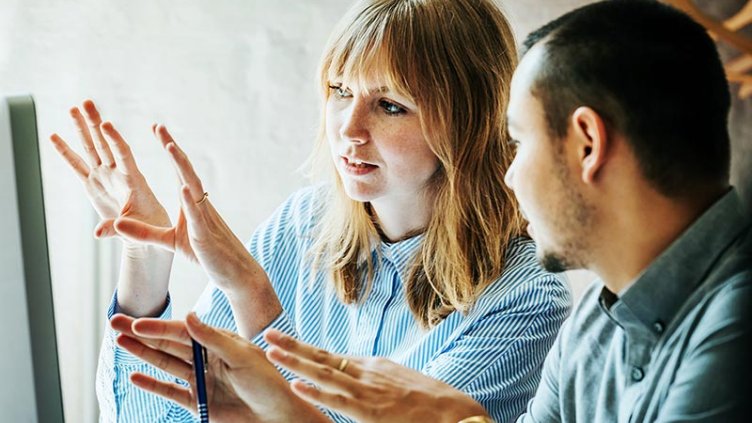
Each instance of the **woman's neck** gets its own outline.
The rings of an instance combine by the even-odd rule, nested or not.
[[[388,242],[397,242],[406,239],[424,232],[428,225],[433,214],[433,202],[428,200],[425,195],[421,195],[419,199],[413,196],[382,198],[370,202],[372,214],[379,229],[383,239]]]

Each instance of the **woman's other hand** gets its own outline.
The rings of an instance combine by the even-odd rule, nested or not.
[[[253,337],[281,313],[282,309],[275,292],[264,270],[253,258],[243,244],[228,226],[208,199],[201,181],[187,156],[171,136],[166,127],[160,125],[155,127],[155,134],[169,155],[177,171],[181,186],[180,194],[181,208],[176,224],[169,229],[128,217],[120,217],[115,223],[116,230],[134,241],[157,245],[168,250],[177,251],[201,265],[216,286],[224,292],[232,306],[240,334],[248,338]]]

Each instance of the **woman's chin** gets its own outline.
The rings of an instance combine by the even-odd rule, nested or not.
[[[352,200],[365,203],[372,201],[378,197],[378,192],[372,187],[365,184],[345,181],[344,186],[346,195]]]

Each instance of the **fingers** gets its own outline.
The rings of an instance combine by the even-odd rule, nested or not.
[[[342,393],[350,393],[359,391],[364,389],[361,383],[349,374],[339,370],[335,367],[314,362],[300,356],[288,353],[276,347],[272,347],[267,351],[266,355],[269,360],[320,386]],[[348,364],[347,371],[353,371],[356,363]],[[357,373],[361,373],[359,369]]]
[[[156,318],[138,318],[132,324],[132,329],[134,334],[140,337],[155,339],[162,339],[180,343],[187,347],[191,347],[191,340],[185,325],[182,321],[170,320],[163,320]]]
[[[85,154],[86,159],[90,167],[96,167],[102,164],[101,160],[84,117],[78,107],[72,107],[69,112],[78,131],[79,135]]]
[[[182,183],[190,188],[191,195],[194,203],[200,201],[204,192],[202,184],[187,156],[177,145],[165,126],[159,124],[155,129],[157,138],[161,141],[163,147],[167,150],[171,157],[178,173]]]
[[[129,316],[122,314],[118,313],[113,316],[110,320],[110,325],[112,329],[118,332],[126,334],[132,336],[136,336],[132,330],[132,323],[136,320]]]
[[[139,173],[139,171],[129,146],[118,131],[114,127],[111,122],[106,122],[101,125],[99,134],[103,134],[103,138],[106,138],[108,144],[112,146],[115,153],[114,159],[119,169],[125,174],[130,175],[134,175]]]
[[[57,151],[73,170],[76,175],[81,179],[86,179],[88,176],[90,171],[89,167],[83,159],[71,149],[68,145],[57,133],[50,135],[50,140]]]
[[[189,382],[193,376],[193,367],[180,356],[171,354],[162,350],[151,347],[135,338],[122,334],[116,338],[117,344],[121,347],[142,360],[177,377]],[[163,344],[162,347],[169,350],[171,347]],[[173,343],[174,349],[179,347]]]
[[[206,227],[202,214],[197,203],[193,199],[193,195],[191,190],[187,185],[183,185],[180,191],[182,210],[187,218],[186,222],[190,224],[192,229],[197,230],[201,227]]]
[[[336,369],[339,367],[345,357],[331,353],[323,349],[315,347],[300,341],[277,330],[270,329],[264,333],[264,338],[269,344],[278,347],[283,352],[303,358],[312,362],[317,363]],[[349,364],[347,371],[352,364]],[[352,359],[348,361],[352,363]]]
[[[130,377],[131,382],[139,388],[173,401],[189,410],[195,410],[196,408],[193,398],[189,390],[175,383],[162,381],[141,373],[135,372]]]
[[[95,238],[105,238],[115,236],[117,235],[114,225],[115,219],[106,219],[99,222],[94,231]]]
[[[122,314],[115,314],[110,321],[110,325],[114,330],[147,346],[153,349],[157,349],[177,357],[188,363],[192,360],[192,351],[190,345],[190,338],[187,338],[183,323],[178,321],[165,321],[157,319],[145,318],[135,319],[129,316]]]
[[[164,228],[150,225],[134,219],[122,217],[115,220],[114,227],[117,233],[125,237],[130,240],[155,245],[171,251],[175,252],[175,232],[174,228]]]
[[[251,355],[254,346],[248,341],[244,339],[235,333],[214,328],[201,322],[193,312],[186,317],[186,325],[190,336],[231,367],[236,367],[245,364],[256,355],[260,356],[261,349],[258,350],[259,354]]]
[[[352,417],[360,415],[362,410],[359,407],[359,401],[349,396],[339,393],[327,392],[319,389],[300,380],[291,381],[291,387],[294,393],[303,399],[309,402],[332,409]]]
[[[93,141],[94,139],[95,146],[100,158],[104,161],[105,164],[111,167],[115,165],[115,161],[112,153],[103,135],[100,125],[102,124],[102,120],[98,111],[93,101],[88,99],[83,102],[83,108],[86,115],[86,120],[89,127],[89,132],[94,134]]]

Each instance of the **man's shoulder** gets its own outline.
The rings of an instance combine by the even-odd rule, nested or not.
[[[709,271],[706,279],[696,293],[698,300],[698,304],[702,309],[703,323],[709,323],[715,320],[737,319],[741,317],[748,318],[752,316],[752,228],[747,228],[723,253]]]
[[[748,267],[739,267],[736,272],[726,274],[723,278],[706,289],[702,289],[698,294],[702,296],[696,305],[696,313],[689,313],[688,317],[695,321],[692,337],[700,340],[719,331],[732,327],[747,332],[752,331],[752,270]]]
[[[586,348],[607,348],[613,336],[613,331],[618,327],[607,315],[603,310],[600,304],[601,293],[605,285],[601,279],[597,278],[589,284],[583,293],[579,301],[573,309],[566,325],[560,336],[563,350],[569,355],[574,353],[571,349]]]
[[[739,234],[739,235],[727,248],[721,255],[716,263],[711,270],[709,277],[715,279],[717,284],[722,284],[731,279],[737,279],[744,278],[743,274],[748,274],[752,269],[752,224]]]

